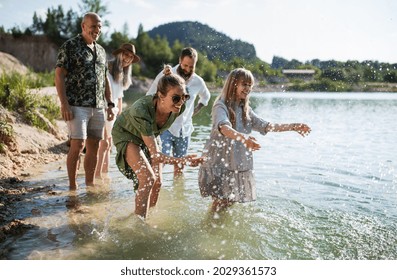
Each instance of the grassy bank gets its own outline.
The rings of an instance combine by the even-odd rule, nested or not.
[[[53,73],[39,74],[32,74],[24,75],[16,72],[8,73],[3,72],[0,77],[0,105],[4,108],[13,113],[17,113],[18,117],[22,118],[23,122],[29,125],[51,132],[56,119],[60,118],[60,111],[59,107],[50,96],[43,96],[36,94],[31,94],[29,89],[53,85]],[[4,149],[3,145],[7,143],[7,140],[13,138],[13,130],[6,117],[3,114],[0,118],[0,152]]]

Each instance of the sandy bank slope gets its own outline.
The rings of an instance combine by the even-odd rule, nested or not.
[[[0,115],[3,120],[7,120],[8,124],[12,126],[14,132],[13,143],[7,147],[5,153],[0,153],[0,179],[4,179],[10,177],[21,177],[28,175],[34,168],[47,163],[61,159],[67,151],[67,148],[65,142],[67,138],[66,125],[64,121],[57,121],[55,128],[55,135],[36,128],[23,123],[20,118],[16,113],[11,113],[0,106]]]

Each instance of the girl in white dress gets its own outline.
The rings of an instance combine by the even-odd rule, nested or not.
[[[108,69],[109,67],[108,75],[110,82],[112,93],[112,99],[114,103],[113,113],[116,117],[122,113],[122,99],[124,95],[123,92],[129,88],[131,84],[131,64],[140,62],[140,57],[136,55],[135,46],[129,43],[125,43],[113,52],[114,59],[108,62]],[[100,141],[98,153],[98,161],[96,171],[96,178],[102,178],[102,173],[108,173],[110,153],[112,145],[112,138],[111,131],[116,118],[111,121],[106,121],[105,126],[104,139]]]
[[[255,138],[249,135],[253,130],[257,131],[264,135],[269,132],[297,131],[301,136],[306,136],[311,131],[310,127],[305,124],[300,123],[284,124],[273,124],[266,121],[257,116],[249,105],[249,93],[251,92],[254,82],[254,77],[250,71],[242,68],[239,68],[232,71],[227,78],[221,94],[217,98],[214,103],[212,110],[212,131],[210,137],[204,149],[204,154],[207,158],[205,162],[201,165],[199,172],[199,184],[202,197],[212,196],[213,200],[211,210],[215,212],[225,209],[236,202],[245,202],[254,201],[256,198],[255,180],[253,176],[253,156],[252,152],[260,149],[261,147]]]

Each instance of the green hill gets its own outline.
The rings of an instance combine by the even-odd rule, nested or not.
[[[158,34],[161,37],[166,37],[170,44],[172,45],[175,40],[179,40],[184,45],[193,47],[202,53],[206,54],[210,60],[217,58],[225,61],[229,61],[234,57],[239,57],[248,60],[253,60],[257,59],[255,47],[251,44],[240,40],[234,40],[222,33],[215,30],[207,25],[198,22],[186,21],[181,22],[174,22],[161,25],[147,32],[151,38],[155,38]]]

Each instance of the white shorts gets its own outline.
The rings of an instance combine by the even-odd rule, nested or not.
[[[74,118],[67,122],[68,127],[69,131],[69,135],[70,139],[79,139],[86,140],[87,138],[94,139],[103,139],[103,136],[105,124],[105,113],[103,108],[79,107],[75,106],[71,106]]]

